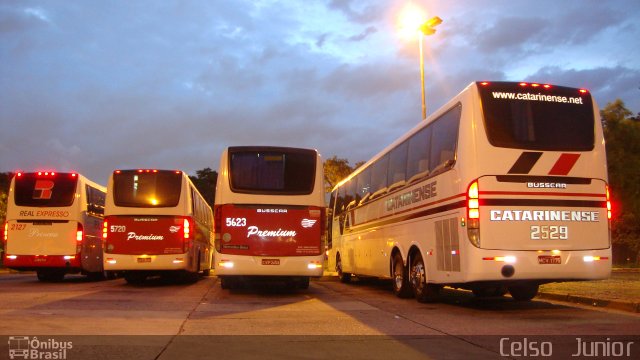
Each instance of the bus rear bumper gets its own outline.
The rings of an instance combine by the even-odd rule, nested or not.
[[[190,264],[190,260],[187,253],[183,254],[157,255],[140,255],[118,254],[109,254],[105,253],[103,256],[104,262],[104,271],[123,271],[127,270],[138,271],[180,270],[186,270],[191,268]]]
[[[316,277],[322,277],[324,255],[314,256],[306,256],[284,257],[271,256],[269,257],[229,255],[216,253],[215,269],[214,271],[215,275],[220,276],[246,275],[249,276],[293,276]]]
[[[537,280],[541,283],[574,280],[593,280],[606,279],[610,277],[612,265],[611,258],[611,248],[599,250],[569,251],[501,251],[497,250],[487,251],[476,251],[477,255],[469,257],[468,271],[464,282],[489,281],[504,281]]]
[[[4,266],[11,269],[25,271],[37,270],[44,268],[66,268],[70,270],[79,270],[81,267],[81,258],[80,254],[70,255],[16,255],[8,254],[4,256]]]

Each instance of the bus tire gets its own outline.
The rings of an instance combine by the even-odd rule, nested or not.
[[[97,272],[91,272],[87,274],[88,279],[91,281],[100,281],[104,280],[108,277],[106,273],[107,272],[101,271]]]
[[[305,290],[309,288],[310,282],[310,278],[308,277],[303,277],[298,280],[297,285],[298,289],[301,289]]]
[[[239,280],[232,276],[231,277],[227,276],[221,276],[220,279],[221,288],[224,289],[228,289],[230,290],[238,288]]]
[[[336,261],[336,271],[337,271],[340,282],[345,283],[349,283],[351,280],[352,273],[344,273],[342,269],[342,264],[340,255],[338,253]]]
[[[501,297],[505,295],[508,291],[505,286],[490,286],[488,287],[472,288],[473,295],[479,298],[497,297]]]
[[[411,284],[416,297],[417,301],[424,303],[428,302],[432,302],[437,299],[441,286],[433,284],[428,284],[426,280],[426,267],[420,252],[416,252],[411,261],[410,272]]]
[[[538,284],[524,284],[520,285],[514,285],[507,287],[510,294],[515,301],[529,301],[537,295],[539,288]]]
[[[145,282],[147,276],[145,274],[136,272],[128,272],[124,274],[125,281],[130,284],[137,285],[141,284]]]
[[[399,252],[396,252],[393,257],[392,266],[392,279],[393,291],[395,295],[401,298],[410,298],[413,294],[409,280],[407,269],[404,265],[402,258]]]
[[[48,282],[59,282],[63,280],[65,274],[65,270],[53,269],[44,269],[40,270],[37,270],[37,277],[39,281]]]

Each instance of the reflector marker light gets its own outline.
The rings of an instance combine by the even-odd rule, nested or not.
[[[106,263],[111,264],[115,264],[118,262],[115,259],[111,258],[107,258],[106,261]]]
[[[322,267],[322,263],[321,265],[320,261],[310,261],[308,265],[308,269],[311,270],[317,269]]]
[[[230,269],[234,267],[234,263],[231,261],[226,260],[222,260],[217,264],[221,267],[225,268]]]
[[[606,197],[607,215],[608,219],[611,220],[612,218],[612,207],[610,199],[610,194],[608,184],[606,187]]]
[[[15,255],[7,255],[6,258],[10,260],[14,260],[17,259],[17,256]]]
[[[506,262],[507,263],[515,263],[516,261],[516,257],[514,256],[498,256],[494,257],[483,257],[482,259],[486,261]]]
[[[594,256],[584,256],[583,259],[584,262],[592,262],[597,261],[606,260],[610,259],[608,257]]]

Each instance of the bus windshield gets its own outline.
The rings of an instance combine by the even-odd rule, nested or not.
[[[19,206],[48,207],[66,207],[72,205],[74,201],[77,182],[78,178],[76,174],[60,173],[53,175],[43,175],[36,173],[24,173],[16,176],[15,187],[15,204]]]
[[[178,171],[148,170],[122,170],[114,173],[113,178],[114,202],[116,206],[129,207],[173,207],[178,205],[180,199],[182,179],[182,173]]]
[[[594,116],[591,95],[587,92],[581,92],[577,89],[557,86],[546,88],[542,86],[536,87],[529,85],[525,87],[517,83],[497,82],[490,83],[479,83],[478,87],[484,113],[485,127],[490,143],[495,146],[509,148],[556,151],[591,151],[594,147]]]
[[[260,194],[289,195],[303,195],[312,193],[314,186],[316,162],[316,154],[313,150],[299,149],[285,149],[253,150],[249,148],[230,148],[229,152],[230,174],[230,184],[233,192]]]

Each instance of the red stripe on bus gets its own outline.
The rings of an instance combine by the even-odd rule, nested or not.
[[[605,198],[607,194],[589,193],[574,193],[552,192],[524,192],[502,191],[480,191],[479,195],[503,195],[526,196],[530,195],[537,196],[552,196],[583,197],[600,197]]]
[[[581,154],[573,154],[563,153],[559,158],[550,171],[548,175],[567,175],[571,170],[577,161]]]

